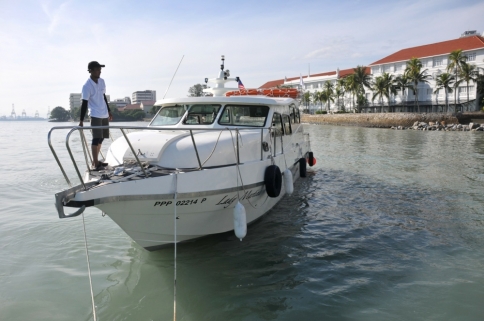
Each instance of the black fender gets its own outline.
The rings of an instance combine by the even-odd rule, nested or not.
[[[306,173],[307,167],[306,159],[304,158],[300,158],[299,161],[299,171],[300,177],[306,177]]]
[[[274,198],[279,196],[281,191],[282,183],[282,174],[278,166],[276,165],[271,165],[266,168],[264,178],[264,182],[266,187],[266,191],[269,197],[273,197]]]

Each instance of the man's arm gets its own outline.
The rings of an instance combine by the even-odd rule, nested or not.
[[[83,99],[82,101],[81,110],[80,121],[78,126],[82,127],[83,126],[83,122],[85,115],[87,111],[88,103],[88,101]]]
[[[109,121],[112,121],[113,117],[110,111],[109,103],[108,102],[105,94],[103,94],[105,102],[106,102],[108,112],[109,116]]]

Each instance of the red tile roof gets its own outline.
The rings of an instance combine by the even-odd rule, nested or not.
[[[446,41],[404,49],[390,55],[375,62],[370,64],[370,66],[400,61],[406,61],[414,57],[419,58],[428,57],[446,54],[459,49],[466,51],[475,49],[484,48],[484,38],[480,36],[472,36]]]
[[[145,106],[151,106],[155,104],[157,102],[153,100],[144,100],[140,102]]]
[[[284,79],[277,79],[279,80],[274,80],[267,82],[258,88],[273,88],[284,84]],[[344,77],[354,73],[353,67],[349,69],[344,69],[339,71],[339,75],[340,77]],[[327,76],[336,75],[336,71],[329,71],[331,72],[327,72],[315,74],[311,74],[310,77],[314,77]],[[287,78],[287,81],[291,81],[300,79],[300,77],[290,77],[292,78]],[[370,74],[370,68],[367,67],[366,70],[367,74]],[[307,76],[302,76],[304,82],[308,77],[309,76]]]
[[[140,106],[141,104],[139,103],[137,104],[129,104],[124,107],[118,108],[119,111],[132,110],[137,110],[135,109],[142,110]]]

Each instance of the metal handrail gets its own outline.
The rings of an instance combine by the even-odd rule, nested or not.
[[[240,164],[239,153],[240,155],[238,137],[239,131],[254,130],[261,130],[260,143],[262,147],[263,138],[264,140],[264,130],[269,131],[269,138],[272,139],[270,132],[272,131],[272,127],[267,128],[263,127],[237,127],[231,128],[227,127],[223,128],[172,128],[152,127],[130,126],[86,126],[82,127],[76,126],[59,126],[51,128],[48,134],[48,144],[55,159],[69,186],[69,187],[73,187],[55,151],[51,141],[52,132],[55,130],[70,129],[66,137],[66,148],[75,169],[76,173],[85,190],[86,187],[69,144],[71,134],[75,131],[79,131],[81,135],[81,142],[83,149],[87,149],[85,138],[83,131],[85,129],[120,129],[130,148],[138,164],[144,172],[146,179],[148,177],[131,144],[128,137],[123,130],[143,130],[166,131],[176,131],[189,132],[194,148],[199,166],[199,170],[203,169],[193,133],[193,131],[201,131],[205,132],[210,131],[217,131],[232,130],[236,131],[237,140],[236,143],[236,160],[237,164]],[[263,152],[261,147],[261,161],[263,159]],[[87,158],[85,153],[85,160],[87,164]],[[274,137],[274,142],[275,144],[276,137]],[[90,170],[88,164],[88,170]]]

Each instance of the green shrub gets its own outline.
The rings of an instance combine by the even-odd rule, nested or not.
[[[327,114],[327,111],[322,110],[324,111],[318,110],[314,113],[319,114]]]

